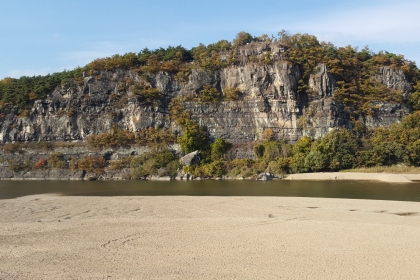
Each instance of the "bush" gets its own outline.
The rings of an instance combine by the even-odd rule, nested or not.
[[[114,125],[110,132],[105,132],[100,134],[94,135],[90,135],[87,139],[88,145],[93,148],[97,149],[101,149],[105,147],[117,148],[122,147],[127,147],[131,144],[135,144],[135,134],[126,130],[122,129],[116,125]]]
[[[287,157],[291,155],[291,145],[285,143],[285,142],[274,140],[266,140],[261,143],[254,146],[254,153],[257,158],[257,159],[261,159],[267,162],[276,160],[277,158],[282,157]]]
[[[28,160],[22,161],[23,160],[18,160],[12,159],[8,161],[8,168],[13,171],[16,172],[27,170],[27,171],[31,170],[34,165],[33,163]]]
[[[37,169],[41,169],[46,167],[48,163],[46,159],[42,158],[38,160],[39,161],[35,163],[35,168]]]
[[[48,160],[48,165],[53,169],[64,169],[65,167],[64,155],[62,153],[56,152],[50,154]]]
[[[174,152],[168,149],[158,149],[145,154],[138,157],[132,158],[130,164],[132,169],[131,171],[131,175],[133,179],[143,179],[147,177],[152,175],[169,176],[175,176],[178,168],[180,168],[179,159],[174,153]]]
[[[77,168],[80,170],[88,171],[89,172],[94,172],[97,174],[102,174],[104,171],[105,166],[106,168],[106,162],[104,158],[102,157],[92,157],[84,156],[77,164]]]
[[[232,146],[232,144],[228,142],[227,142],[222,138],[217,138],[214,143],[213,143],[210,145],[211,149],[211,160],[214,161],[220,160],[224,160],[228,151]]]
[[[166,128],[160,129],[158,129],[151,127],[140,130],[137,134],[137,138],[136,142],[141,145],[152,146],[156,147],[157,146],[166,146],[172,144],[176,142],[176,137],[174,133],[170,130]]]
[[[144,84],[138,84],[130,87],[130,89],[131,93],[135,96],[141,105],[146,106],[157,106],[159,101],[161,100],[163,96],[160,90],[156,88],[152,88],[147,86]]]
[[[205,85],[203,89],[199,91],[199,101],[202,102],[212,102],[212,103],[221,101],[222,96],[218,90],[210,85]]]
[[[22,146],[20,143],[8,143],[3,145],[3,151],[8,154],[23,153]]]
[[[242,94],[239,89],[235,88],[228,87],[224,87],[223,92],[224,90],[224,99],[228,101],[236,101],[240,99]]]
[[[178,138],[178,142],[181,146],[182,151],[186,154],[198,150],[203,151],[208,149],[208,133],[204,128],[194,121],[190,120],[186,120],[182,128],[182,135]]]

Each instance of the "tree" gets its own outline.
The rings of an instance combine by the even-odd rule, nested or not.
[[[408,104],[412,109],[412,110],[416,111],[420,110],[420,82],[417,82],[416,86],[414,86],[414,88],[415,92],[409,95],[408,98]]]
[[[192,120],[186,120],[182,127],[182,135],[178,139],[178,141],[181,146],[182,151],[186,154],[198,150],[203,150],[207,149],[208,145],[208,134],[206,130],[196,122]]]
[[[233,40],[232,45],[235,47],[242,46],[253,41],[253,38],[251,34],[242,31],[237,34],[235,39]]]
[[[159,89],[149,87],[144,84],[137,84],[130,87],[130,89],[131,93],[136,97],[141,105],[146,106],[157,106],[158,102],[161,100],[163,95]]]
[[[234,88],[225,86],[223,89],[224,95],[224,99],[230,101],[236,101],[240,99],[242,94],[238,88]]]
[[[210,145],[211,149],[211,159],[214,161],[221,160],[225,159],[225,156],[228,151],[232,146],[232,144],[228,142],[227,142],[222,138],[217,138],[214,143],[213,143]]]
[[[358,145],[356,137],[350,133],[347,129],[343,128],[339,130],[333,130],[327,134],[319,141],[315,141],[306,160],[306,166],[308,167],[313,166],[319,170],[326,168],[333,170],[337,170],[350,168],[354,165],[356,160],[355,156],[358,149]]]
[[[219,91],[215,88],[208,84],[209,85],[205,85],[201,91],[200,89],[199,96],[199,100],[202,102],[215,102],[220,101],[222,96],[221,95]]]

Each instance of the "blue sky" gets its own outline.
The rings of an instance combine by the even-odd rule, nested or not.
[[[367,45],[375,52],[382,50],[404,55],[407,59],[415,61],[420,65],[420,1],[406,0],[395,1],[379,0],[330,1],[322,0],[285,1],[277,0],[261,0],[257,1],[241,0],[184,1],[170,0],[127,0],[118,2],[106,0],[74,0],[70,1],[50,0],[15,0],[2,3],[0,11],[0,78],[39,75],[56,72],[85,65],[96,58],[131,52],[138,52],[146,46],[150,49],[162,47],[182,45],[187,48],[195,47],[200,43],[209,44],[223,39],[232,40],[239,31],[246,31],[257,37],[262,34],[275,35],[283,28],[291,33],[307,33],[317,36],[320,41],[329,41],[338,46],[349,45],[363,47]]]

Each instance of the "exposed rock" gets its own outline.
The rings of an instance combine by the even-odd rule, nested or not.
[[[186,155],[181,158],[181,162],[183,166],[188,166],[192,165],[199,164],[201,160],[200,153],[199,151],[195,151]]]
[[[271,129],[277,139],[293,142],[303,135],[308,135],[314,138],[321,137],[334,127],[341,126],[352,128],[349,116],[334,99],[335,80],[324,64],[317,65],[307,84],[314,94],[310,97],[297,93],[297,85],[302,76],[298,67],[282,60],[282,55],[286,47],[276,43],[255,42],[239,47],[234,57],[237,64],[211,73],[203,70],[193,69],[186,83],[176,80],[173,74],[162,72],[152,73],[146,77],[129,70],[101,71],[97,76],[88,76],[86,72],[80,84],[73,81],[54,90],[46,100],[37,100],[28,114],[20,117],[16,108],[0,108],[0,142],[49,141],[82,141],[91,135],[109,131],[114,123],[130,131],[137,131],[146,127],[170,128],[179,134],[179,128],[168,116],[168,104],[173,97],[180,95],[196,95],[204,86],[209,84],[222,92],[227,88],[239,89],[242,93],[242,99],[238,101],[228,101],[213,103],[185,102],[185,107],[200,124],[206,126],[212,138],[221,137],[236,144],[245,144],[262,138],[265,129]],[[368,127],[386,126],[399,120],[410,112],[404,105],[382,102],[378,102],[378,108],[373,116],[361,121]],[[412,89],[403,71],[390,67],[381,67],[374,79],[390,88],[403,91],[405,98]],[[130,84],[143,83],[162,91],[163,97],[155,106],[143,106],[131,93]],[[267,65],[249,62],[251,56],[260,57],[268,52],[272,53],[272,63]],[[248,154],[245,152],[238,150],[238,154]]]
[[[315,73],[310,76],[308,85],[311,90],[315,93],[315,97],[318,98],[323,98],[330,97],[333,95],[335,84],[335,80],[332,75],[328,72],[327,66],[325,64],[321,64],[316,67]]]
[[[403,70],[401,69],[397,69],[394,67],[386,66],[382,66],[384,67],[379,67],[379,69],[378,73],[375,77],[378,82],[385,85],[389,88],[402,91],[403,97],[405,100],[410,92],[411,93],[412,89]]]
[[[273,174],[269,173],[262,173],[258,175],[256,179],[257,180],[272,180],[276,178]]]

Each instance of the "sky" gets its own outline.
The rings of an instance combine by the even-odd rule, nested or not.
[[[81,67],[95,59],[130,52],[138,52],[147,47],[151,49],[181,45],[189,49],[201,43],[208,44],[224,39],[232,41],[238,32],[244,31],[256,36],[264,34],[276,36],[282,28],[290,33],[307,33],[316,36],[319,41],[330,42],[339,47],[350,45],[362,48],[367,45],[375,52],[383,50],[398,54],[403,54],[406,59],[414,61],[420,66],[420,0],[402,0],[398,1],[378,0],[329,1],[323,0],[260,0],[256,1],[244,0],[213,0],[209,1],[191,0],[125,0],[120,2],[105,0],[75,0],[69,1],[47,0],[15,0],[2,2],[0,12],[0,78],[42,75]]]

